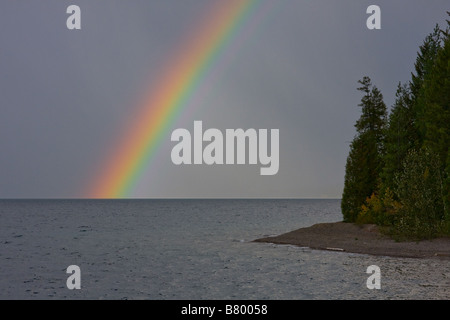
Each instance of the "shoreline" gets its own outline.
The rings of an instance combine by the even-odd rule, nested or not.
[[[319,250],[323,250],[383,256],[407,258],[430,258],[450,260],[450,237],[445,237],[428,240],[398,242],[386,235],[380,233],[377,226],[371,224],[361,225],[357,225],[353,223],[335,222],[331,223],[321,223],[282,234],[277,236],[260,238],[252,241],[257,242],[279,244],[287,244]]]

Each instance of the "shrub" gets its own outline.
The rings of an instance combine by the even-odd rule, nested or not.
[[[392,191],[387,187],[384,192],[380,197],[377,193],[372,193],[372,195],[366,199],[365,203],[361,206],[361,210],[358,215],[356,222],[362,224],[373,223],[382,226],[387,226],[392,224],[401,207],[401,205],[398,201],[394,200],[394,196]]]

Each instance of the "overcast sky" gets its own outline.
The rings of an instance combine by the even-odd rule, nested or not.
[[[397,84],[409,80],[419,45],[438,22],[443,27],[450,6],[448,0],[418,1],[409,0],[343,1],[281,0],[276,2],[234,54],[232,62],[216,76],[208,91],[175,122],[130,196],[142,198],[177,197],[252,197],[341,198],[349,144],[355,133],[354,124],[360,113],[358,106],[361,96],[357,89],[357,81],[367,74],[382,92],[389,108],[393,103]],[[212,2],[225,0],[99,1],[22,0],[0,2],[0,198],[79,198],[95,179],[98,167],[107,162],[106,153],[115,143],[131,113],[136,111],[138,97],[160,76],[161,66],[197,24],[199,18]],[[278,174],[271,176],[260,176],[259,165],[174,165],[169,155],[174,144],[169,135],[174,129],[183,127],[193,132],[193,120],[202,120],[204,128],[280,129],[280,166]],[[66,8],[72,3],[81,7],[81,30],[66,29]],[[371,3],[381,7],[381,30],[369,30],[366,26],[366,9]]]

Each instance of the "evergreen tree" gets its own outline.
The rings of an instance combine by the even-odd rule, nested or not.
[[[346,171],[343,195],[341,205],[344,221],[349,222],[354,222],[365,200],[376,190],[382,166],[382,155],[384,151],[384,134],[385,130],[387,113],[381,92],[374,86],[373,86],[369,77],[365,77],[357,82],[362,85],[357,89],[364,94],[359,105],[362,109],[362,113],[360,118],[355,125],[357,134],[351,144],[346,166]]]
[[[355,137],[350,146],[350,152],[347,160],[344,186],[344,190],[341,203],[341,207],[345,222],[354,222],[358,215],[361,207],[368,195],[370,195],[372,191],[372,183],[370,180],[370,175],[368,171],[369,166],[368,161],[370,158],[367,152],[369,150],[366,146],[365,141],[367,137],[361,135]]]
[[[409,238],[421,239],[434,237],[439,232],[444,220],[444,203],[442,199],[443,188],[439,157],[430,148],[422,148],[417,151],[413,149],[409,151],[403,163],[403,169],[395,176],[396,186],[396,191],[400,199],[402,206],[398,215],[394,228],[399,235],[405,235]]]
[[[386,110],[381,93],[366,76],[358,82],[362,85],[358,90],[364,93],[361,103],[362,115],[355,125],[357,133],[350,146],[350,152],[347,159],[345,181],[341,205],[344,221],[371,221],[384,225],[391,224],[395,233],[408,237],[422,238],[434,237],[441,233],[450,234],[450,65],[450,21],[447,20],[448,27],[441,31],[437,25],[420,46],[411,80],[408,85],[398,85],[395,104],[386,124]]]
[[[423,117],[426,109],[425,102],[425,98],[423,94],[425,80],[433,68],[436,58],[441,47],[441,40],[442,42],[441,31],[438,25],[436,25],[432,33],[429,34],[425,39],[423,44],[419,48],[415,64],[415,74],[412,72],[412,78],[410,83],[411,93],[413,104],[415,119],[413,120],[418,131],[419,139],[418,143],[422,145],[425,134],[426,127]]]
[[[449,214],[450,194],[450,158],[449,154],[450,138],[450,37],[448,29],[443,33],[445,36],[443,47],[439,50],[432,68],[424,81],[421,92],[421,100],[424,106],[423,119],[422,119],[424,130],[424,147],[429,148],[438,155],[440,163],[440,169],[444,177],[445,188],[444,188],[446,208],[447,214]]]
[[[384,167],[381,176],[383,189],[389,188],[390,190],[394,190],[394,175],[401,170],[403,162],[408,152],[411,148],[415,147],[418,140],[418,134],[414,124],[415,117],[412,105],[412,101],[410,89],[408,85],[402,85],[399,83],[396,94],[396,100],[389,117],[388,125],[386,129],[385,140],[385,144]]]
[[[382,94],[377,87],[372,85],[370,78],[367,76],[357,82],[363,85],[357,89],[365,94],[364,95],[359,105],[362,109],[362,113],[360,119],[356,122],[355,126],[359,134],[368,132],[372,137],[380,148],[378,151],[382,151],[384,136],[384,131],[386,124],[387,111],[384,103]]]

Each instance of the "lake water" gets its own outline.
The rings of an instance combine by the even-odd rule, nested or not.
[[[314,250],[292,246],[251,242],[256,238],[279,234],[321,222],[341,221],[340,200],[224,200],[0,200],[0,299],[317,299],[450,299],[450,266],[449,261],[384,257]],[[81,290],[69,290],[66,286],[67,275],[66,270],[69,265],[78,265],[81,271]],[[369,275],[366,271],[369,265],[378,265],[381,271],[381,290],[369,290],[365,284]]]

